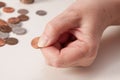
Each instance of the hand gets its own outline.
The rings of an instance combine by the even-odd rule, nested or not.
[[[117,24],[115,23],[118,18],[117,13],[118,15],[118,11],[119,10],[115,9],[116,2],[118,5],[118,1],[120,5],[120,0],[115,0],[117,1],[111,0],[105,0],[107,1],[101,0],[78,0],[75,2],[67,9],[62,13],[49,22],[46,27],[39,41],[39,47],[44,47],[40,49],[42,50],[42,51],[47,63],[52,66],[57,67],[64,67],[83,66],[83,67],[91,65],[92,64],[96,57],[100,42],[101,37],[106,27],[112,24]]]

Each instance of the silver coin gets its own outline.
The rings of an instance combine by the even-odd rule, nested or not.
[[[43,10],[39,10],[35,13],[40,16],[44,16],[48,13],[47,12]]]
[[[9,37],[9,33],[4,33],[0,31],[0,38],[5,39]]]
[[[7,24],[12,28],[17,27],[21,27],[22,25],[22,23],[14,24],[9,24],[11,23]]]
[[[18,35],[22,35],[26,34],[27,30],[24,28],[18,27],[14,27],[13,29],[12,27],[12,32]]]

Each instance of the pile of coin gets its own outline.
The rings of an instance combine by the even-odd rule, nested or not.
[[[10,33],[13,33],[17,35],[23,35],[27,33],[27,30],[26,29],[22,27],[22,22],[25,21],[29,20],[29,16],[26,15],[30,12],[26,9],[20,9],[16,12],[20,14],[16,17],[12,17],[8,18],[8,20],[6,21],[2,19],[0,19],[0,47],[4,46],[5,44],[12,45],[16,45],[19,41],[19,40],[15,38],[10,36]],[[16,10],[12,7],[7,7],[5,2],[0,1],[0,8],[2,8],[3,12],[6,13],[12,13]],[[37,44],[40,37],[37,37],[33,39],[31,43],[32,46],[37,49],[39,48]],[[44,10],[37,10],[36,13],[36,15],[43,16],[47,15],[47,12]],[[34,0],[20,0],[22,3],[29,4],[34,2]]]
[[[28,11],[24,9],[22,9],[18,10],[18,11],[20,15],[19,15],[16,17],[11,17],[7,19],[9,20],[6,21],[2,19],[0,19],[0,47],[4,46],[6,44],[11,45],[15,45],[19,42],[17,38],[11,37],[10,38],[10,33],[13,33],[17,35],[22,35],[26,34],[27,30],[26,29],[22,27],[22,22],[25,21],[29,20],[29,18],[26,14],[30,11]],[[2,2],[0,2],[0,8],[3,8],[3,12],[7,13],[11,13],[15,11],[15,9],[11,7],[6,7],[6,3]]]

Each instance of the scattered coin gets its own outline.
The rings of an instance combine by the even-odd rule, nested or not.
[[[48,13],[46,11],[42,10],[38,10],[36,13],[37,15],[42,16],[46,15]]]
[[[20,0],[21,2],[25,4],[29,4],[34,3],[34,0]]]
[[[8,25],[12,28],[17,27],[22,27],[22,23],[14,24],[9,23]]]
[[[19,9],[18,12],[19,14],[24,15],[28,14],[30,12],[28,10],[24,9]]]
[[[0,38],[0,47],[4,46],[6,44],[5,40]]]
[[[16,45],[18,43],[18,39],[14,38],[10,38],[6,39],[6,44],[12,45]]]
[[[4,33],[0,31],[0,37],[1,39],[5,39],[9,37],[9,33]]]
[[[0,8],[3,7],[7,6],[6,5],[6,3],[5,2],[1,2],[0,0]]]
[[[36,49],[41,48],[38,46],[38,42],[40,38],[41,37],[38,37],[34,38],[31,42],[32,47]]]
[[[15,11],[15,9],[11,7],[5,7],[4,6],[3,11],[7,13],[11,13]]]
[[[1,19],[0,20],[0,27],[3,26],[8,26],[7,22]]]
[[[29,17],[26,15],[21,15],[17,17],[21,20],[19,21],[25,21],[29,20]]]
[[[18,35],[22,35],[26,34],[27,30],[24,28],[19,27],[16,27],[12,28],[13,33],[17,34]]]
[[[18,24],[20,21],[20,19],[16,17],[12,17],[8,19],[8,23],[14,24]]]
[[[5,33],[8,33],[12,31],[12,29],[8,26],[1,26],[0,28],[0,32],[1,31]]]

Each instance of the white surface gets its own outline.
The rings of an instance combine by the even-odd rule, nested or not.
[[[44,59],[40,50],[36,50],[31,47],[30,43],[33,37],[38,36],[42,33],[43,30],[46,23],[51,19],[57,15],[61,12],[74,1],[72,0],[36,0],[36,3],[32,5],[26,5],[19,3],[19,0],[2,0],[0,1],[5,1],[7,4],[7,6],[11,6],[16,8],[16,10],[20,8],[24,8],[29,10],[30,12],[28,15],[30,16],[30,20],[26,22],[23,23],[23,27],[25,27],[28,31],[29,32],[25,35],[21,36],[16,36],[15,34],[11,34],[11,36],[15,36],[15,37],[19,38],[19,44],[15,46],[10,46],[6,45],[6,46],[0,48],[0,80],[120,80],[120,69],[119,71],[120,63],[120,27],[112,27],[107,30],[105,34],[106,34],[104,39],[102,43],[100,48],[99,53],[95,62],[91,67],[82,69],[80,68],[75,68],[59,69],[47,66],[44,61]],[[40,17],[35,14],[36,10],[39,10],[37,9],[42,9],[47,11],[48,13],[48,15],[43,17]],[[19,15],[17,13],[17,12],[10,14],[3,14],[2,10],[0,10],[1,13],[0,18],[8,20],[7,19],[10,17]],[[114,35],[115,36],[116,34],[116,37],[110,36],[107,34],[110,33]]]

